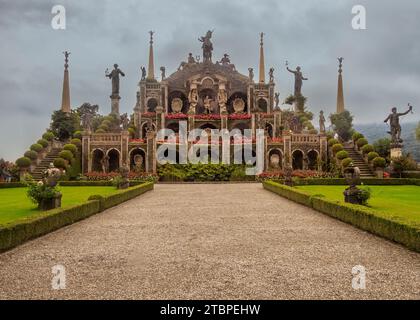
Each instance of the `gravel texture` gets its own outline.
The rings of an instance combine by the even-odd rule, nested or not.
[[[95,216],[42,237],[0,255],[0,299],[223,299],[420,299],[420,254],[408,250],[403,247],[360,230],[264,190],[260,184],[198,184],[194,185],[156,185],[155,190]],[[66,290],[53,290],[51,286],[53,265],[62,264],[66,269]],[[366,290],[352,289],[352,267],[362,264],[366,269]]]

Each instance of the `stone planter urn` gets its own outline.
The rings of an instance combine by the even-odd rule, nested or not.
[[[349,185],[349,186],[343,193],[345,202],[353,204],[362,204],[362,202],[360,198],[361,191],[358,187],[357,189],[357,184],[359,184],[360,180],[360,169],[351,164],[344,171],[344,175],[346,180]]]
[[[378,166],[375,170],[376,177],[380,179],[383,179],[384,175],[384,169],[379,167]]]
[[[62,194],[59,192],[57,192],[53,198],[46,198],[41,200],[38,205],[38,209],[44,211],[50,210],[61,207],[61,202]]]
[[[29,167],[21,167],[20,170],[20,180],[23,181],[25,174],[27,174],[29,170]]]

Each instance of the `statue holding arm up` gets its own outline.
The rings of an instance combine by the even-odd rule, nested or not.
[[[406,112],[402,113],[398,113],[396,107],[392,108],[392,113],[383,121],[387,124],[389,120],[390,127],[390,131],[388,133],[391,135],[392,139],[392,143],[397,144],[399,144],[403,142],[401,138],[401,127],[399,121],[400,116],[402,116],[406,115],[410,112],[412,112],[413,108],[410,104],[408,104],[409,108]]]
[[[296,97],[301,96],[301,92],[303,81],[304,80],[308,80],[308,78],[303,77],[303,75],[301,71],[301,67],[299,66],[296,67],[296,70],[293,70],[289,69],[288,64],[286,61],[286,68],[289,72],[293,73],[295,77],[294,92],[294,96]]]
[[[114,70],[112,70],[110,74],[108,71],[108,69],[106,70],[105,75],[107,77],[112,80],[112,95],[114,96],[118,96],[119,94],[119,77],[120,75],[124,77],[126,75],[118,68],[118,64],[114,64]]]

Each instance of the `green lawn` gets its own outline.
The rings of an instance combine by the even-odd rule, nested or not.
[[[35,215],[39,213],[35,204],[30,201],[26,194],[27,188],[5,188],[0,190],[0,225],[33,215]],[[89,196],[98,194],[105,196],[120,192],[114,187],[86,187],[79,186],[75,187],[59,187],[60,192],[63,194],[62,201],[62,206],[63,208],[82,203],[86,201],[89,197]]]
[[[406,186],[369,186],[372,192],[371,198],[369,201],[368,206],[378,212],[387,217],[399,220],[408,220],[420,226],[420,186],[404,185]],[[297,186],[296,188],[310,193],[314,195],[319,194],[324,195],[326,199],[335,201],[344,202],[343,190],[347,187],[343,186]]]

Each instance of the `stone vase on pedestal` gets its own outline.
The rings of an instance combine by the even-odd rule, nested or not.
[[[39,202],[38,207],[39,210],[45,211],[50,210],[61,207],[61,202],[62,194],[59,192],[57,192],[53,198],[49,198],[43,199]]]

